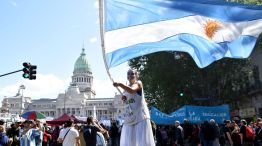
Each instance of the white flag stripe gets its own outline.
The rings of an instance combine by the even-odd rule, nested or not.
[[[112,52],[118,49],[142,43],[152,42],[156,42],[175,35],[180,34],[186,33],[196,35],[204,38],[209,39],[206,35],[204,29],[205,23],[213,19],[207,17],[199,16],[190,16],[179,19],[171,20],[157,22],[141,25],[105,32],[105,43],[106,53]],[[262,19],[258,19],[260,20],[255,20],[247,22],[232,23],[224,22],[220,22],[221,28],[213,35],[212,41],[217,43],[222,42],[235,40],[237,38],[241,35],[245,35],[257,37],[260,33],[262,29]]]

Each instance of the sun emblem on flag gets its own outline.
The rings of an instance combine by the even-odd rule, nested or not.
[[[210,39],[212,39],[217,31],[221,28],[221,26],[220,22],[212,20],[208,20],[206,23],[205,25],[204,23],[204,29],[206,36]]]

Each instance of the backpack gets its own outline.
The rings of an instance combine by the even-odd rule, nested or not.
[[[253,131],[252,127],[248,126],[246,126],[246,138],[249,140],[253,140],[255,135],[254,131]]]
[[[85,126],[83,130],[83,134],[85,138],[87,138],[91,137],[92,130],[90,126]]]

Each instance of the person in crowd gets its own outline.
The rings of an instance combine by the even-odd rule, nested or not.
[[[39,139],[41,139],[41,134],[39,130],[35,130],[35,128],[32,128],[36,125],[35,121],[29,120],[25,120],[27,121],[23,122],[23,130],[21,134],[20,142],[20,146],[39,146]]]
[[[233,131],[231,133],[231,137],[233,142],[233,146],[239,146],[243,145],[241,144],[240,129],[238,125],[236,124],[235,123]]]
[[[119,139],[118,141],[119,137],[119,131],[118,133],[119,129],[116,122],[114,121],[112,121],[112,126],[110,128],[110,134],[111,142],[111,146],[119,146]]]
[[[103,134],[101,132],[97,132],[96,139],[97,139],[96,142],[96,146],[106,146],[106,141]]]
[[[94,117],[88,117],[87,120],[87,126],[84,126],[83,129],[83,133],[86,145],[87,146],[96,146],[97,142],[97,132],[102,132],[103,134],[104,130],[98,123],[94,122],[96,121],[92,118]],[[99,139],[101,136],[100,134],[100,136]],[[99,140],[101,140],[100,138]]]
[[[160,128],[161,130],[161,126],[158,125],[156,131],[156,146],[163,146],[161,144],[162,140],[161,133]]]
[[[0,146],[8,146],[9,142],[9,139],[7,135],[6,135],[4,130],[5,130],[4,126],[2,125],[0,125]]]
[[[83,130],[84,125],[80,125],[78,131],[79,131],[79,135],[81,146],[86,146],[84,135]]]
[[[0,126],[3,126],[5,123],[6,122],[2,119],[0,119]]]
[[[58,145],[57,142],[57,138],[58,140],[60,130],[59,126],[55,126],[55,127],[51,134],[52,140],[51,138],[50,146],[54,146]]]
[[[226,144],[226,137],[224,132],[226,127],[226,120],[224,120],[223,124],[220,124],[219,127],[219,142],[220,146],[225,146]]]
[[[233,146],[233,143],[231,135],[231,121],[230,120],[226,120],[225,122],[224,135],[225,133],[226,142],[226,146]]]
[[[39,135],[40,136],[36,136],[35,140],[36,146],[42,146],[43,138],[43,132],[41,128],[40,130],[40,121],[36,120],[32,121],[31,125],[31,129],[33,133],[38,133]]]
[[[214,119],[210,119],[210,123],[209,121],[210,125],[210,126],[212,130],[212,131],[214,134],[213,146],[220,146],[219,141],[219,129],[218,125],[215,121]]]
[[[100,124],[101,128],[102,126],[103,132],[102,134],[106,144],[108,144],[110,139],[110,136],[108,131],[109,131],[107,127],[102,123]],[[99,124],[97,120],[96,124]]]
[[[15,121],[15,123],[11,124],[11,128],[9,129],[8,129],[7,133],[6,133],[9,138],[12,142],[11,146],[19,146],[20,144],[19,145],[20,139],[20,128],[21,130],[20,126],[21,122],[19,121]]]
[[[213,146],[215,142],[216,138],[216,128],[214,124],[211,124],[211,122],[205,121],[204,120],[204,125],[202,129],[201,129],[203,132],[204,137],[203,142],[204,146]]]
[[[114,82],[113,85],[115,87],[120,87],[125,90],[124,95],[123,93],[122,99],[126,105],[125,114],[125,120],[122,129],[120,141],[120,146],[154,146],[155,144],[151,125],[150,120],[150,116],[146,101],[145,101],[142,82],[138,79],[138,72],[135,70],[129,69],[127,72],[127,78],[129,82],[128,85],[122,84],[124,83]]]
[[[190,142],[191,146],[198,146],[200,144],[200,140],[199,135],[200,129],[198,125],[197,124],[193,124],[192,128],[192,132]]]
[[[244,146],[253,146],[253,139],[251,139],[247,138],[246,132],[247,128],[246,130],[247,126],[247,124],[246,120],[242,119],[240,123],[240,130],[241,144]]]
[[[188,119],[184,119],[184,122],[182,126],[184,131],[184,143],[185,145],[189,145],[192,135],[192,129],[193,129],[191,124]]]
[[[180,126],[180,122],[179,121],[175,121],[175,130],[174,141],[173,142],[175,143],[172,143],[176,146],[183,146],[184,145],[183,138],[184,133],[182,132],[184,132],[182,127]]]
[[[255,136],[256,134],[255,139],[255,146],[262,146],[262,120],[257,122],[257,127],[255,131]]]
[[[163,125],[160,129],[161,139],[161,146],[167,146],[168,140],[168,132],[166,127],[164,126]]]
[[[42,133],[43,131],[43,141],[42,146],[48,146],[49,141],[51,144],[52,136],[48,131],[46,126],[44,126],[43,129]]]
[[[79,133],[74,127],[74,121],[72,119],[68,120],[65,124],[66,124],[66,128],[60,132],[59,136],[58,141],[64,145],[62,146],[81,146],[80,144]]]

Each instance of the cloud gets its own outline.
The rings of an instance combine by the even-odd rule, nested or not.
[[[99,8],[99,4],[98,0],[97,0],[94,2],[94,6],[97,10]]]
[[[37,79],[35,80],[28,80],[22,79],[16,83],[12,85],[7,86],[1,89],[0,90],[0,97],[4,97],[5,96],[10,97],[15,96],[21,84],[25,86],[24,92],[23,90],[23,95],[27,97],[31,97],[32,99],[47,98],[57,98],[57,97],[59,93],[63,93],[66,89],[66,88],[69,84],[70,80],[70,78],[64,80],[59,78],[54,75],[51,74],[47,75],[39,74],[38,72],[37,77]]]
[[[9,2],[12,6],[17,7],[17,3],[13,1],[9,1]]]
[[[52,74],[45,75],[37,73],[37,78],[36,80],[32,80],[22,79],[18,81],[14,84],[6,86],[0,89],[0,101],[1,103],[3,97],[11,97],[15,96],[18,92],[20,86],[24,84],[25,88],[23,91],[23,95],[26,97],[32,97],[30,98],[35,99],[46,98],[53,99],[57,98],[58,94],[60,93],[64,93],[67,89],[71,80],[70,76],[66,79],[62,79]],[[118,90],[114,87],[113,88],[111,80],[106,80],[94,79],[93,84],[93,89],[96,93],[96,98],[112,98],[116,95],[114,94],[119,94]],[[117,78],[114,80],[119,81],[125,83],[125,79]]]
[[[98,80],[94,79],[93,84],[93,90],[95,90],[96,94],[96,98],[113,98],[117,92],[118,95],[119,93],[116,88],[112,86],[112,82],[109,80],[106,81],[102,80]]]
[[[93,37],[89,39],[90,44],[91,43],[93,43],[97,42],[97,38],[95,37]]]

